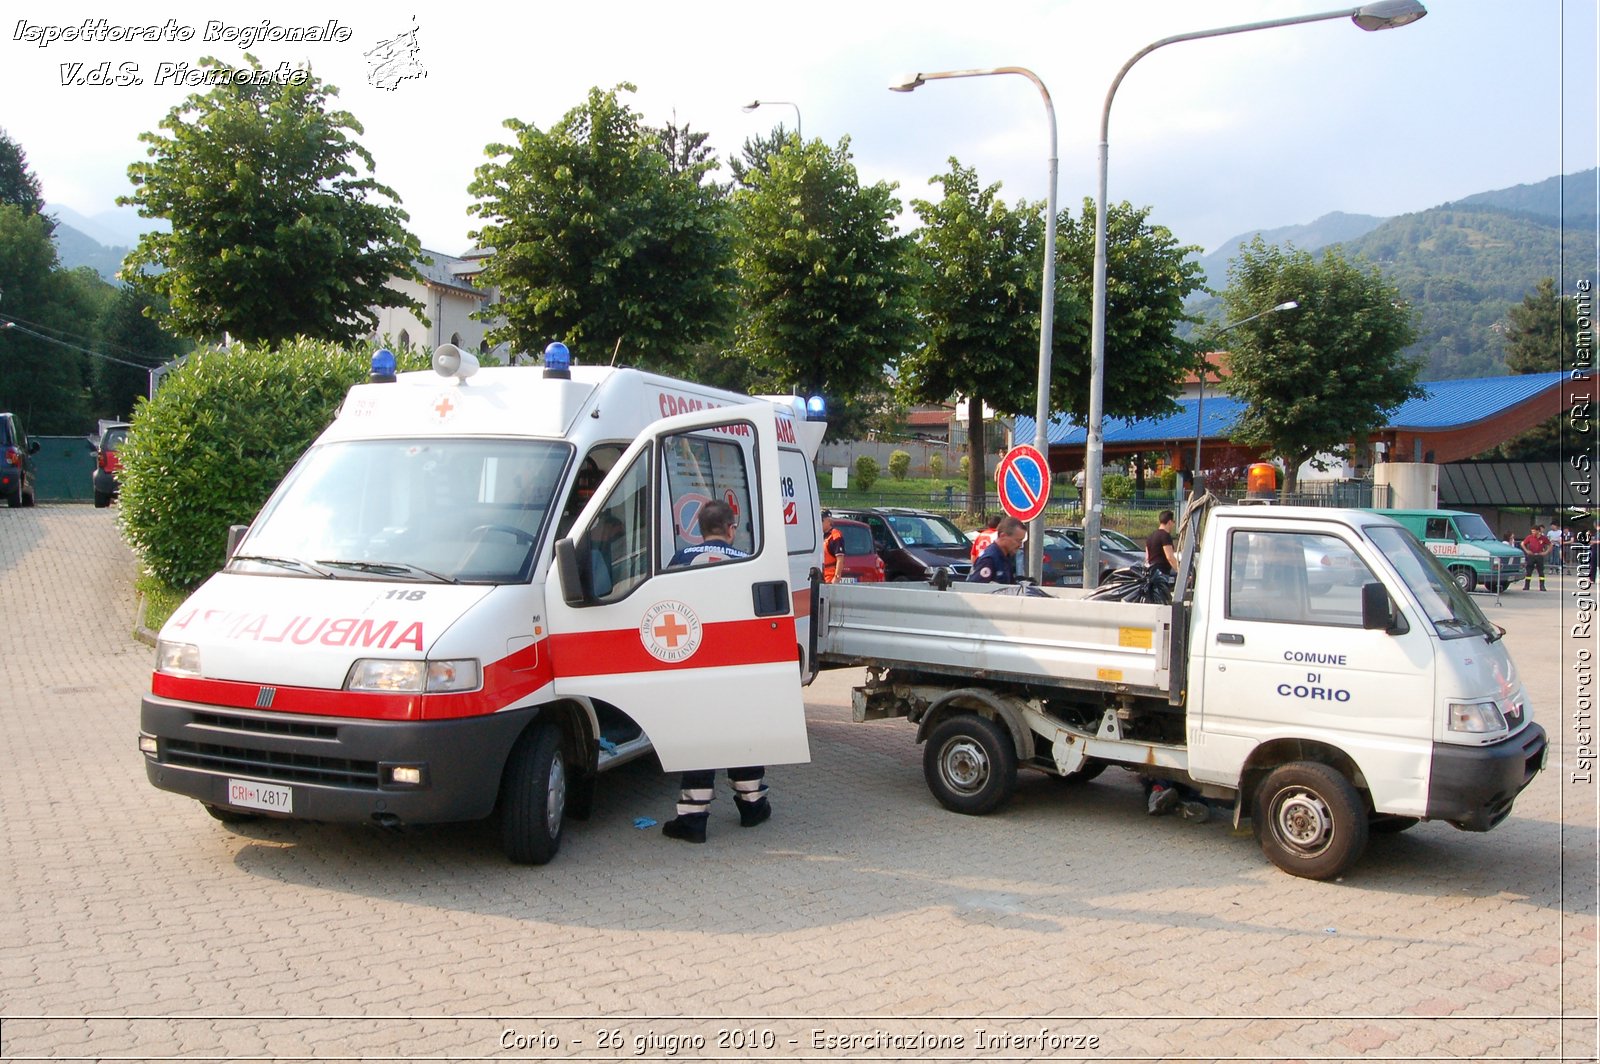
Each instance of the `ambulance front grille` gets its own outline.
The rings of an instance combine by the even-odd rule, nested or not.
[[[171,765],[215,772],[237,774],[255,779],[286,783],[306,783],[348,787],[378,789],[379,775],[377,763],[278,751],[260,750],[174,739],[164,742],[165,760]]]

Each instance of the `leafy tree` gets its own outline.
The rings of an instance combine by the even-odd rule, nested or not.
[[[370,361],[370,350],[301,339],[279,346],[239,344],[228,351],[208,350],[194,354],[169,376],[153,400],[140,401],[135,413],[135,429],[122,456],[120,520],[127,539],[155,577],[175,588],[191,588],[222,566],[228,525],[249,522],[300,455],[332,419],[350,386],[366,378]],[[415,352],[399,354],[402,369],[423,369],[427,360]]]
[[[687,123],[677,124],[675,112],[673,120],[663,127],[651,131],[655,138],[657,150],[667,159],[669,170],[674,174],[694,174],[698,177],[715,168],[714,154],[711,148],[706,145],[710,134],[693,131]]]
[[[1574,366],[1577,355],[1578,324],[1575,299],[1557,294],[1554,278],[1545,276],[1522,301],[1508,309],[1505,333],[1506,365],[1516,374],[1549,372]],[[1490,456],[1517,461],[1559,461],[1562,454],[1561,438],[1564,415],[1558,415],[1502,444],[1490,452]]]
[[[607,364],[616,352],[622,362],[654,369],[684,370],[700,345],[721,338],[730,317],[733,280],[725,208],[719,190],[701,180],[717,164],[684,140],[678,170],[663,152],[661,137],[618,97],[635,89],[626,82],[608,91],[594,90],[547,132],[514,118],[505,122],[516,142],[490,144],[485,151],[493,160],[479,167],[468,190],[480,200],[468,209],[485,222],[471,237],[497,250],[481,274],[481,284],[499,288],[502,300],[485,313],[505,316],[506,325],[491,332],[490,341],[509,340],[516,350],[537,351],[554,339],[566,342],[580,360]]]
[[[911,456],[907,451],[897,449],[891,453],[888,465],[889,473],[895,481],[905,481],[909,472]]]
[[[168,219],[172,231],[145,233],[124,266],[134,284],[169,301],[162,321],[171,332],[191,338],[232,338],[276,344],[299,335],[349,342],[372,333],[380,307],[408,307],[420,314],[423,307],[386,284],[394,276],[412,277],[419,244],[403,227],[409,216],[397,206],[375,202],[374,197],[396,200],[395,192],[370,177],[374,159],[353,137],[364,131],[351,113],[327,108],[337,91],[303,69],[287,80],[250,77],[262,67],[248,54],[244,69],[208,57],[199,63],[229,76],[206,93],[191,95],[160,121],[161,131],[141,134],[151,160],[128,167],[135,193],[118,201],[137,206],[142,217]]]
[[[1300,308],[1292,313],[1266,315],[1236,327],[1229,335],[1232,376],[1227,389],[1248,405],[1234,428],[1233,441],[1262,448],[1284,460],[1287,470],[1282,489],[1286,495],[1295,492],[1298,467],[1320,453],[1345,454],[1351,440],[1361,440],[1385,424],[1388,413],[1407,399],[1422,393],[1415,383],[1420,364],[1403,356],[1401,350],[1415,340],[1412,310],[1374,267],[1354,265],[1330,247],[1318,261],[1307,252],[1266,244],[1257,236],[1232,262],[1224,302],[1230,318],[1242,319],[1281,302],[1296,300]]]
[[[132,288],[122,288],[102,312],[98,329],[104,352],[120,361],[99,361],[92,392],[96,416],[111,419],[125,419],[130,416],[138,399],[149,394],[149,370],[171,360],[190,349],[191,344],[165,331],[158,323],[160,302],[148,294]]]
[[[28,432],[43,434],[82,433],[88,414],[89,361],[82,338],[68,338],[85,318],[78,293],[66,273],[59,268],[47,218],[8,203],[0,205],[0,320],[12,323],[0,329],[0,409],[19,413]]]
[[[936,479],[943,478],[945,467],[945,461],[942,455],[936,453],[929,456],[929,469],[932,476]]]
[[[1173,398],[1182,379],[1196,364],[1192,346],[1177,337],[1181,326],[1194,320],[1183,308],[1188,296],[1203,288],[1204,274],[1195,259],[1202,248],[1180,245],[1168,228],[1149,222],[1150,207],[1136,208],[1125,202],[1108,206],[1105,341],[1102,403],[1104,417],[1130,419],[1157,416],[1178,409]],[[1064,213],[1058,218],[1057,257],[1058,292],[1052,354],[1052,410],[1068,410],[1081,421],[1087,421],[1091,370],[1095,204],[1086,198],[1082,215],[1075,221]]]
[[[780,122],[769,134],[747,138],[742,147],[740,155],[731,157],[728,163],[735,185],[748,189],[753,187],[750,175],[753,171],[767,172],[768,168],[768,158],[779,150],[792,136]]]
[[[901,208],[890,183],[863,186],[851,161],[848,137],[832,148],[818,139],[804,144],[792,137],[766,159],[766,168],[746,171],[747,186],[732,193],[738,233],[736,258],[742,308],[736,328],[735,351],[752,362],[773,386],[827,395],[832,426],[840,438],[853,438],[887,403],[886,373],[913,339],[915,324],[907,259],[910,239],[895,233],[894,220]]]
[[[19,145],[0,128],[0,204],[8,204],[21,208],[26,214],[37,215],[45,219],[47,232],[53,233],[56,225],[55,220],[42,214],[45,206],[40,183],[27,164],[25,153]]]
[[[944,191],[940,201],[912,201],[923,226],[915,235],[922,268],[919,300],[925,332],[922,345],[901,358],[902,388],[916,401],[941,402],[956,394],[969,398],[969,453],[977,460],[963,464],[968,483],[968,512],[982,513],[986,506],[984,405],[1009,414],[1029,409],[1036,395],[1039,336],[1038,314],[1043,232],[1043,210],[1020,201],[1009,209],[999,197],[999,183],[982,188],[975,171],[950,158],[951,172],[930,179]]]
[[[857,488],[862,491],[869,491],[879,478],[880,469],[875,459],[869,455],[859,456],[854,464]]]

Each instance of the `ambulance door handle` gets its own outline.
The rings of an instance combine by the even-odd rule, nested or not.
[[[1237,633],[1218,633],[1216,642],[1224,644],[1241,645],[1245,643],[1244,635]]]
[[[779,616],[788,614],[793,609],[787,581],[780,580],[755,583],[752,588],[754,616],[759,617]]]

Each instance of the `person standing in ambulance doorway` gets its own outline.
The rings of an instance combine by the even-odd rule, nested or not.
[[[702,540],[700,544],[679,550],[668,564],[672,567],[715,563],[750,557],[747,553],[733,546],[734,516],[731,506],[714,499],[701,507],[698,521]],[[714,797],[715,769],[685,772],[680,777],[680,793],[675,818],[663,825],[663,834],[669,838],[694,843],[705,843],[710,804]],[[771,817],[768,788],[764,781],[764,766],[746,766],[726,770],[734,791],[742,827],[755,827]]]
[[[1010,515],[999,519],[993,541],[974,560],[968,582],[990,582],[1006,584],[1016,584],[1015,556],[1024,541],[1026,533],[1022,522]]]

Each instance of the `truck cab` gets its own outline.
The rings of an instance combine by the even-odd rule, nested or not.
[[[809,760],[800,689],[808,667],[809,573],[821,560],[813,458],[823,430],[795,399],[759,400],[624,368],[477,368],[471,357],[447,345],[435,353],[433,370],[354,387],[333,422],[285,477],[218,572],[175,612],[160,633],[151,690],[142,705],[140,745],[152,785],[192,797],[223,821],[266,815],[386,826],[479,819],[499,810],[506,853],[517,862],[542,863],[555,856],[565,815],[586,815],[598,773],[654,750],[666,771]],[[674,566],[674,555],[700,541],[697,513],[712,498],[733,507],[741,558],[705,566]]]

